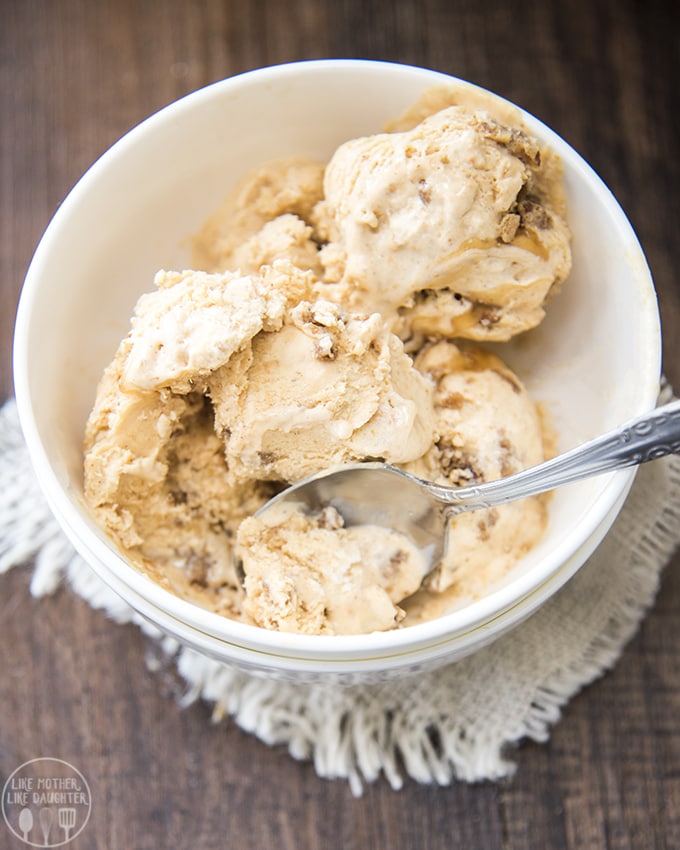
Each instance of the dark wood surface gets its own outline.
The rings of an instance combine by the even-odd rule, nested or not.
[[[665,572],[657,602],[614,670],[571,701],[546,745],[524,744],[517,751],[518,772],[512,780],[436,789],[409,783],[397,794],[381,780],[356,801],[344,783],[318,780],[310,763],[296,763],[281,749],[270,749],[231,724],[211,725],[207,706],[177,707],[178,684],[169,670],[153,676],[144,669],[145,640],[135,628],[114,625],[67,591],[40,603],[28,597],[30,564],[0,579],[0,781],[27,759],[49,755],[74,762],[90,780],[94,802],[92,818],[73,848],[363,848],[622,848],[680,848],[680,557]],[[129,128],[170,101],[205,84],[254,67],[305,58],[364,57],[426,65],[481,84],[524,106],[558,131],[595,167],[620,200],[639,236],[656,281],[664,330],[665,372],[680,387],[680,235],[680,19],[675,2],[620,0],[510,3],[499,0],[207,0],[148,3],[125,0],[0,0],[0,400],[11,395],[11,342],[14,314],[23,276],[37,241],[62,198],[90,163]],[[0,823],[0,847],[25,847]]]

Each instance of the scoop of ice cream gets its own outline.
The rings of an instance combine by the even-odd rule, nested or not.
[[[262,228],[232,252],[230,264],[243,273],[260,271],[263,265],[271,265],[278,260],[286,260],[298,268],[311,270],[316,276],[321,274],[318,245],[315,241],[312,227],[293,214],[285,214],[265,223]]]
[[[283,257],[304,268],[320,271],[317,250],[309,223],[313,209],[323,196],[323,165],[307,158],[291,157],[267,163],[247,174],[229,195],[219,210],[209,218],[193,241],[193,253],[195,268],[211,272],[231,271],[257,272],[260,266]]]
[[[506,127],[485,111],[452,106],[427,118],[410,131],[380,134],[346,142],[336,152],[327,166],[324,181],[325,200],[316,208],[317,229],[329,242],[320,253],[334,297],[359,309],[380,311],[387,316],[399,316],[399,333],[495,340],[504,340],[541,322],[546,301],[570,269],[569,231],[564,219],[559,169],[555,158],[519,127]]]
[[[261,517],[251,517],[241,524],[238,534],[239,551],[242,555],[246,591],[245,610],[258,625],[281,631],[326,635],[363,633],[394,628],[404,616],[397,604],[415,592],[421,584],[426,569],[422,554],[408,538],[392,530],[374,526],[343,527],[342,519],[334,508],[327,508],[315,515],[308,515],[298,506],[284,503],[268,509]]]
[[[423,457],[407,467],[412,473],[448,486],[464,486],[499,479],[541,462],[544,458],[543,435],[538,410],[518,377],[496,356],[468,344],[464,347],[442,341],[425,348],[416,359],[417,368],[431,378],[435,385],[434,404],[438,439]],[[455,584],[460,595],[473,596],[494,580],[503,576],[519,557],[533,546],[542,534],[546,519],[545,500],[539,496],[496,507],[457,515],[451,522],[449,548],[440,567],[428,580],[431,588],[441,591]]]
[[[122,381],[126,387],[149,390],[167,386],[180,393],[199,389],[209,374],[225,363],[260,331],[280,329],[287,306],[298,301],[308,293],[312,278],[286,263],[282,262],[263,269],[261,275],[242,276],[238,273],[208,274],[200,271],[160,272],[155,277],[156,289],[141,296],[137,303],[128,340],[128,353],[123,369]]]
[[[258,509],[271,494],[266,486],[253,481],[234,486],[228,479],[222,441],[216,436],[209,400],[197,392],[179,395],[169,390],[122,390],[121,378],[129,347],[124,343],[100,383],[96,404],[88,421],[85,443],[85,495],[99,524],[118,541],[131,559],[163,586],[222,613],[240,617],[240,586],[233,567],[232,542],[240,520]]]
[[[434,428],[430,382],[416,371],[399,338],[387,331],[380,315],[357,316],[328,301],[302,302],[287,313],[283,326],[276,332],[261,332],[209,380],[209,392],[214,404],[217,429],[225,436],[226,456],[231,474],[236,478],[293,481],[335,465],[370,458],[397,463],[412,460],[423,454],[432,443]]]

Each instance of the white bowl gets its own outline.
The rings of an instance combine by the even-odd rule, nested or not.
[[[618,472],[562,488],[551,498],[548,528],[540,543],[500,582],[482,598],[433,621],[395,631],[356,636],[321,637],[278,633],[231,621],[167,592],[133,567],[94,522],[82,495],[82,437],[98,379],[127,329],[137,296],[150,289],[157,268],[190,268],[190,237],[244,172],[263,161],[294,154],[326,159],[343,140],[376,131],[411,105],[428,86],[447,84],[475,87],[430,70],[368,61],[328,60],[271,67],[234,77],[199,90],[153,115],[119,141],[92,166],[61,205],[37,249],[26,277],[17,317],[14,358],[16,392],[22,426],[40,483],[54,512],[69,538],[102,579],[143,615],[169,633],[220,660],[273,676],[367,680],[453,661],[485,645],[532,612],[573,575],[605,535],[624,501],[635,471]],[[597,175],[563,140],[531,115],[520,113],[531,131],[561,155],[564,165],[574,257],[573,272],[540,327],[503,348],[503,357],[519,372],[535,398],[548,409],[559,436],[559,450],[567,449],[653,407],[657,396],[660,365],[660,332],[655,293],[645,258],[624,213]]]

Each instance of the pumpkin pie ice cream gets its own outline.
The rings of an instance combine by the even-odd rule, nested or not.
[[[545,499],[536,498],[454,518],[444,560],[423,584],[424,562],[413,543],[390,529],[345,526],[341,516],[329,508],[313,514],[288,507],[274,515],[253,516],[272,495],[308,475],[349,462],[382,460],[450,486],[493,480],[545,458],[541,418],[518,376],[479,343],[503,342],[538,325],[570,269],[569,240],[558,159],[528,134],[516,115],[447,92],[430,93],[387,132],[344,143],[325,165],[299,157],[266,164],[247,175],[194,238],[194,269],[159,272],[151,289],[139,299],[128,333],[101,381],[85,435],[85,492],[95,517],[132,563],[174,592],[219,613],[271,629],[321,635],[403,628],[482,593],[539,540],[545,523]],[[237,546],[244,575],[234,565]]]

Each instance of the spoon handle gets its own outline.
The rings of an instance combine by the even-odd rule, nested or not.
[[[543,463],[496,481],[456,489],[437,487],[430,488],[435,496],[449,505],[447,513],[457,513],[481,507],[490,507],[551,490],[558,486],[609,471],[639,464],[674,453],[680,453],[680,399],[632,420],[617,429]]]

